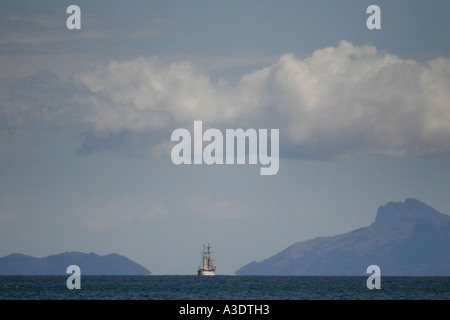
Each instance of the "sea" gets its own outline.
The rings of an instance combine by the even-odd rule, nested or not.
[[[366,282],[368,277],[360,276],[246,276],[224,275],[208,276],[186,275],[112,276],[103,276],[85,275],[80,278],[80,289],[68,289],[66,283],[68,276],[40,276],[0,276],[0,300],[450,300],[450,277],[413,277],[385,276],[380,278],[380,289],[368,289]]]
[[[0,310],[5,314],[9,314],[21,318],[34,318],[42,315],[46,319],[66,317],[107,319],[112,318],[191,319],[290,319],[318,317],[326,319],[344,315],[347,320],[384,316],[407,318],[415,318],[420,312],[430,316],[446,314],[450,299],[450,277],[381,277],[380,288],[369,289],[367,285],[368,277],[358,276],[241,276],[224,275],[206,276],[184,275],[112,276],[81,275],[79,289],[69,289],[67,284],[68,276],[0,276]]]

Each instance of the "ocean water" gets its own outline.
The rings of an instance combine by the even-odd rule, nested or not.
[[[225,276],[217,275],[212,277],[190,276],[162,276],[158,275],[142,276],[86,276],[81,276],[81,289],[69,290],[66,285],[67,276],[0,276],[0,300],[157,300],[313,300],[450,300],[450,277],[381,277],[381,289],[375,289],[369,290],[366,285],[367,277],[350,276]]]

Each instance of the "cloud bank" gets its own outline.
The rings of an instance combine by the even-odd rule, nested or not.
[[[113,61],[97,70],[76,75],[75,80],[88,88],[91,94],[83,97],[85,103],[91,105],[91,111],[85,118],[95,132],[118,132],[122,130],[145,133],[162,131],[186,124],[196,119],[213,126],[279,128],[283,149],[281,154],[310,158],[346,158],[364,154],[379,154],[391,156],[444,154],[450,152],[450,63],[448,59],[440,58],[421,64],[412,60],[405,60],[388,53],[381,53],[373,46],[356,46],[342,40],[337,47],[329,47],[315,51],[310,57],[300,59],[291,54],[285,54],[274,64],[244,75],[234,84],[218,81],[214,82],[189,62],[179,62],[162,65],[155,59],[142,58],[123,62]]]
[[[82,154],[104,151],[128,155],[139,154],[147,156],[170,154],[170,134],[175,128],[192,126],[194,120],[202,120],[205,126],[223,128],[280,128],[280,156],[316,159],[343,159],[362,155],[411,156],[425,156],[450,153],[450,59],[439,58],[422,63],[412,60],[406,60],[386,52],[380,52],[373,46],[357,46],[342,40],[338,46],[316,50],[311,56],[301,59],[292,54],[284,54],[272,65],[242,75],[238,81],[231,83],[224,80],[213,81],[209,75],[188,61],[164,63],[155,58],[139,58],[127,61],[112,61],[96,69],[76,73],[73,78],[74,91],[71,102],[82,110],[77,120],[84,129],[77,153]]]

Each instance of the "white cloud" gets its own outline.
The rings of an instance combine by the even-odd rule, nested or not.
[[[102,67],[93,72],[86,72],[75,75],[75,81],[84,84],[95,94],[88,97],[85,103],[94,105],[93,112],[86,120],[101,130],[113,130],[124,127],[136,131],[156,130],[166,127],[172,119],[178,123],[192,119],[202,118],[206,121],[233,120],[233,115],[231,111],[232,105],[226,105],[230,97],[220,84],[214,85],[207,75],[196,70],[190,62],[178,62],[165,65],[160,65],[156,59],[148,59],[140,58],[135,60],[122,62],[112,61],[106,67]]]
[[[281,134],[288,140],[287,144],[301,155],[311,157],[344,157],[366,153],[399,156],[407,154],[417,155],[450,152],[450,107],[449,102],[450,60],[441,58],[421,65],[411,60],[405,60],[390,54],[380,54],[373,46],[357,47],[343,40],[339,46],[315,51],[311,57],[303,60],[295,58],[292,54],[283,55],[277,63],[269,67],[244,76],[240,82],[241,92],[252,95],[246,104],[255,110],[273,107],[277,119]]]
[[[245,74],[235,84],[222,80],[213,81],[210,75],[189,61],[165,62],[158,58],[139,58],[127,61],[112,61],[95,69],[75,73],[73,80],[78,89],[71,102],[80,107],[77,112],[69,108],[65,112],[72,112],[81,126],[92,134],[86,135],[80,152],[86,154],[97,150],[111,151],[127,146],[127,155],[140,148],[151,154],[168,153],[171,132],[174,128],[191,126],[194,120],[202,120],[206,127],[235,128],[280,128],[280,155],[311,158],[346,158],[367,154],[378,154],[390,156],[449,154],[450,148],[450,59],[439,58],[423,63],[378,51],[374,46],[355,46],[343,40],[338,46],[316,50],[311,56],[302,59],[290,54],[283,55],[275,63]],[[115,148],[115,138],[122,140]],[[33,109],[29,103],[23,109]],[[21,99],[16,106],[28,101]],[[58,117],[63,118],[60,110]]]

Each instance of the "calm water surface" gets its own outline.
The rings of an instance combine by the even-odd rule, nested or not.
[[[368,300],[380,299],[397,300],[450,300],[450,277],[390,277],[386,276],[381,278],[381,289],[369,290],[366,286],[366,277],[328,276],[225,276],[217,275],[213,277],[185,276],[161,276],[157,275],[143,276],[85,276],[81,276],[81,290],[69,290],[66,285],[67,276],[0,276],[0,300],[14,299],[41,300],[69,299],[94,300],[143,300],[177,300],[181,299],[194,300],[246,300],[250,299],[267,300],[343,300],[363,299]]]

